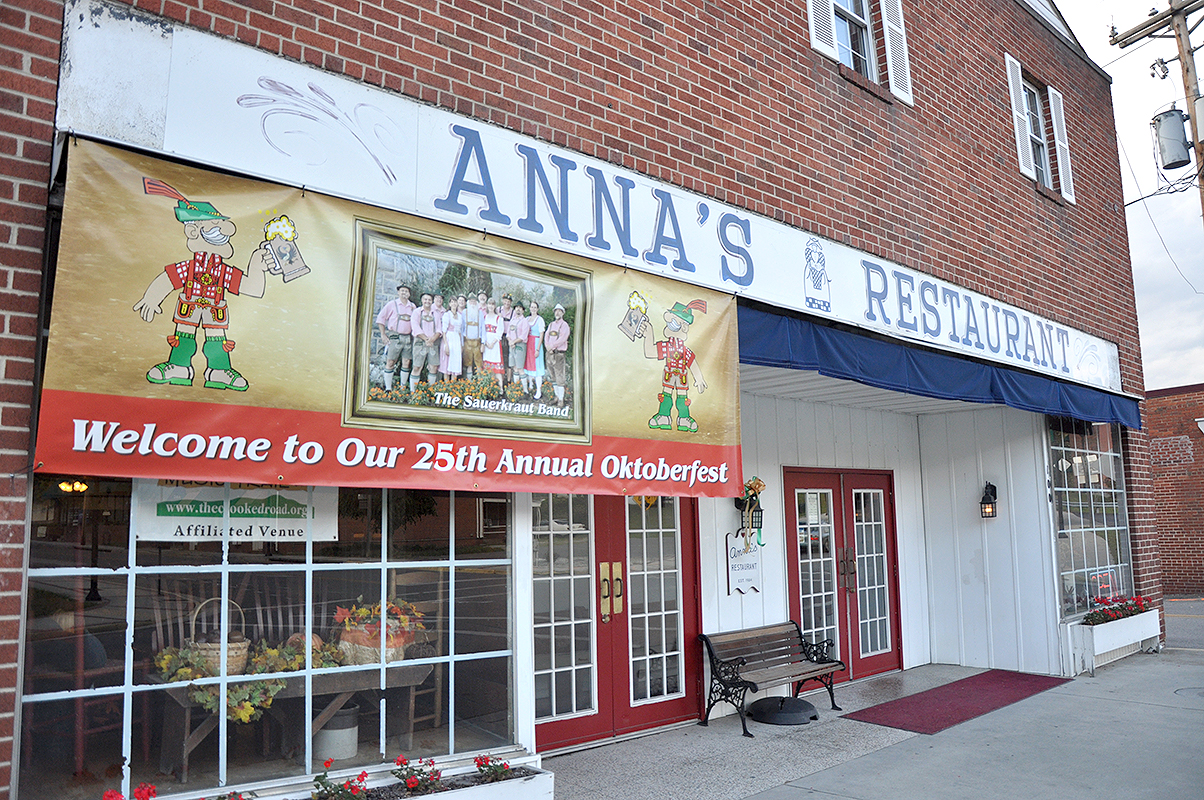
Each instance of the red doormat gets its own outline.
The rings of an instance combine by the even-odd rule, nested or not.
[[[847,714],[841,715],[846,718],[926,734],[932,734],[1016,702],[1064,683],[1071,679],[999,670],[990,670],[973,676],[929,690]]]

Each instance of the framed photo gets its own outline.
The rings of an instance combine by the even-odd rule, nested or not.
[[[556,441],[589,442],[589,380],[591,271],[534,248],[418,219],[406,226],[356,219],[345,423],[352,426]]]

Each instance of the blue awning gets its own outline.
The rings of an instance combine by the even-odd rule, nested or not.
[[[1116,422],[1133,429],[1141,429],[1138,401],[1081,385],[1067,383],[1001,366],[991,365],[811,323],[805,320],[740,305],[738,309],[740,362],[746,364],[812,370],[830,377],[851,380],[880,388],[943,399],[1007,405],[1015,408],[1093,422]]]

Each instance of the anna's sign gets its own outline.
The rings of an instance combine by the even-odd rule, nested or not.
[[[735,302],[714,291],[317,194],[207,171],[87,142],[72,146],[37,449],[39,471],[272,484],[398,486],[483,490],[731,496],[741,487]]]

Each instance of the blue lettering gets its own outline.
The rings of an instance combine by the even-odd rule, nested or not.
[[[1052,336],[1053,326],[1047,323],[1044,324],[1038,323],[1038,327],[1042,348],[1042,366],[1049,366],[1056,370],[1057,366],[1053,351],[1053,340]]]
[[[1023,356],[1023,360],[1027,362],[1038,363],[1035,339],[1032,329],[1030,318],[1026,315],[1024,318],[1024,327],[1025,349]],[[1028,356],[1031,351],[1032,357]]]
[[[1066,351],[1066,347],[1069,343],[1069,332],[1065,329],[1058,328],[1057,331],[1057,339],[1061,345],[1062,357],[1062,372],[1069,374],[1070,372]]]
[[[975,308],[972,299],[966,294],[966,317],[965,336],[961,339],[962,344],[968,346],[972,344],[979,349],[985,349],[981,340]]]
[[[1005,325],[1005,336],[1007,343],[1006,356],[1020,358],[1020,353],[1019,342],[1020,334],[1019,319],[1015,313],[1007,309],[1003,309]]]
[[[921,319],[924,335],[935,338],[940,335],[941,327],[939,312],[937,305],[938,294],[936,285],[930,281],[922,281],[920,285],[920,301],[923,309]]]
[[[516,222],[519,228],[541,234],[544,226],[536,220],[536,186],[542,187],[543,197],[557,227],[560,239],[569,242],[578,242],[578,235],[569,228],[568,191],[568,173],[578,167],[574,161],[554,154],[549,156],[549,160],[558,169],[559,185],[559,198],[554,199],[550,182],[546,174],[538,152],[530,146],[519,144],[515,147],[526,163],[526,216]]]
[[[591,179],[593,186],[594,226],[593,234],[587,238],[586,243],[591,247],[603,250],[609,250],[611,246],[603,236],[603,209],[607,210],[624,255],[631,257],[638,257],[638,251],[631,245],[631,231],[629,194],[635,183],[631,179],[620,176],[615,177],[615,184],[621,188],[621,213],[617,210],[604,175],[598,168],[587,165],[583,170]]]
[[[672,264],[675,269],[692,272],[696,269],[686,256],[685,247],[671,195],[663,189],[652,189],[653,195],[658,199],[658,209],[655,237],[651,248],[643,255],[647,262],[663,266],[669,262],[662,252],[663,248],[670,247],[676,251],[677,255]],[[666,228],[672,226],[673,236],[667,235]]]
[[[480,219],[504,225],[510,224],[510,218],[499,211],[480,135],[476,130],[460,125],[453,125],[451,129],[462,141],[454,174],[447,197],[434,200],[435,207],[448,212],[467,215],[469,208],[458,201],[460,194],[464,192],[481,196],[485,202],[485,207],[479,213]],[[471,182],[466,179],[470,163],[475,160],[481,182]]]
[[[956,312],[960,310],[961,296],[959,292],[949,287],[941,287],[942,305],[949,307],[950,313],[950,329],[949,340],[955,343],[959,341],[956,323]]]
[[[721,275],[723,280],[730,280],[740,286],[747,287],[752,283],[754,276],[754,267],[751,255],[745,247],[732,242],[728,235],[728,228],[735,225],[743,234],[742,240],[744,245],[751,245],[751,226],[749,220],[740,218],[731,213],[723,213],[718,222],[718,231],[720,243],[723,250],[744,262],[744,271],[740,274],[735,274],[729,270],[727,255],[721,256]]]
[[[892,270],[895,281],[898,313],[897,324],[899,328],[915,332],[918,331],[918,324],[912,312],[913,303],[912,294],[914,290],[914,278],[908,274]],[[906,292],[903,286],[904,282],[907,286]]]
[[[861,264],[865,273],[866,304],[865,318],[870,321],[877,321],[878,317],[874,315],[873,307],[876,303],[883,323],[889,327],[891,323],[884,310],[884,302],[889,292],[884,268],[872,262],[862,260]],[[881,288],[876,290],[873,286],[872,274],[877,275],[880,281]]]
[[[984,311],[985,323],[985,328],[987,336],[987,344],[992,353],[998,354],[1001,346],[1001,339],[999,317],[999,307],[992,305],[988,312],[988,304],[985,300],[981,302]],[[991,312],[993,312],[994,322],[994,339],[992,339],[991,332]]]

